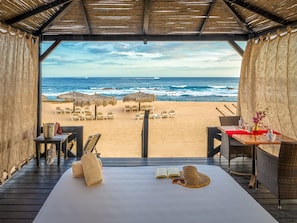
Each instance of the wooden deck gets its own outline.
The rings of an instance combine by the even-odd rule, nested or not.
[[[0,223],[13,222],[13,223],[24,222],[32,222],[34,218],[40,209],[44,202],[64,171],[71,167],[71,164],[76,158],[70,158],[66,161],[62,160],[60,168],[57,168],[56,164],[49,166],[42,162],[40,168],[36,168],[36,161],[32,160],[16,173],[15,173],[13,177],[4,184],[0,186]],[[282,201],[282,209],[278,210],[277,205],[277,201],[272,194],[261,185],[259,186],[259,190],[251,189],[248,188],[249,176],[244,176],[232,175],[234,179],[274,217],[280,222],[285,223],[290,223],[297,222],[297,200]],[[188,164],[207,165],[220,165],[223,169],[227,171],[227,162],[223,157],[220,162],[220,158],[150,158],[146,159],[138,158],[103,158],[103,166],[131,166],[154,165],[184,165]],[[231,162],[232,166],[232,170],[241,171],[250,171],[251,167],[249,159],[243,161],[242,158],[237,158]]]

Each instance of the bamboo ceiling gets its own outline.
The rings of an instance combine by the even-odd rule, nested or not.
[[[284,27],[297,25],[297,0],[181,0],[8,0],[0,0],[0,22],[35,35],[42,35],[43,40],[145,40],[151,40],[244,40],[278,30]]]

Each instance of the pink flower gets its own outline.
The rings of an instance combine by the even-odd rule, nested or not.
[[[268,111],[268,109],[267,107],[264,111],[260,111],[256,112],[256,116],[254,118],[253,116],[253,121],[255,124],[259,124],[266,116]]]

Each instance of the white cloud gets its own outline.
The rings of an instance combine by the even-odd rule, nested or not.
[[[51,53],[42,64],[43,76],[53,76],[57,75],[62,76],[136,76],[169,76],[239,76],[241,61],[241,57],[225,42],[150,42],[146,45],[141,42],[79,42],[71,43],[67,42],[62,44]],[[50,45],[47,43],[43,43],[43,51]],[[241,43],[242,47],[245,44]]]

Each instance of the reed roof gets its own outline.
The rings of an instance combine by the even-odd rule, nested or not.
[[[265,34],[287,26],[297,26],[297,0],[180,0],[21,0],[11,0],[9,1],[0,1],[0,22],[35,35],[42,35],[44,40],[141,40],[145,41],[154,40],[243,40]]]

